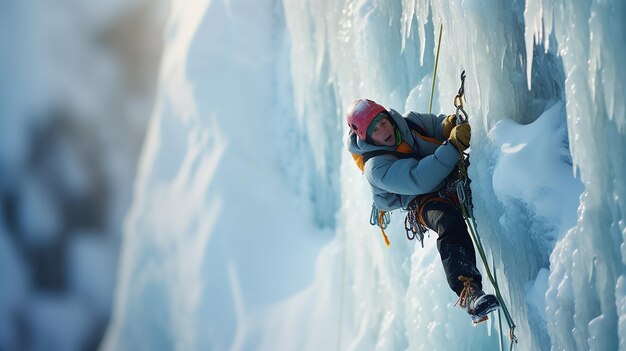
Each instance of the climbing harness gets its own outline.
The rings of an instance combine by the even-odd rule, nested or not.
[[[473,213],[473,207],[471,201],[471,191],[469,185],[469,179],[467,175],[467,168],[469,163],[468,154],[461,153],[460,160],[458,164],[458,180],[456,184],[458,198],[462,214],[470,233],[472,239],[480,256],[486,271],[487,275],[495,290],[497,298],[509,327],[510,350],[513,349],[514,344],[518,343],[518,340],[514,333],[516,326],[503,299],[496,279],[490,268],[481,240],[476,229],[476,222]],[[468,116],[464,108],[463,96],[464,94],[465,70],[461,74],[461,85],[455,98],[453,103],[456,108],[457,124],[468,123]],[[501,327],[499,332],[502,333]]]
[[[459,208],[459,203],[457,197],[455,185],[456,181],[450,180],[446,180],[446,185],[439,191],[422,195],[415,198],[409,205],[407,209],[407,214],[405,218],[405,229],[408,240],[418,240],[423,248],[424,246],[423,239],[428,230],[425,220],[422,214],[423,210],[427,203],[434,202],[444,203],[453,207]]]

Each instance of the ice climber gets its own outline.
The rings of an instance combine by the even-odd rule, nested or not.
[[[471,316],[475,324],[487,319],[487,314],[500,306],[495,295],[483,293],[481,275],[477,268],[474,247],[458,206],[458,200],[448,185],[453,179],[453,172],[461,154],[470,146],[470,127],[468,123],[456,125],[455,114],[450,116],[411,112],[404,116],[392,109],[387,109],[371,100],[359,99],[354,102],[348,110],[346,117],[350,130],[348,141],[348,149],[356,159],[361,156],[363,172],[371,186],[375,205],[379,210],[389,211],[401,208],[408,211],[406,215],[418,219],[420,223],[438,234],[437,246],[449,286],[459,297],[459,303]]]

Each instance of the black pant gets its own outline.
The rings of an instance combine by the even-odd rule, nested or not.
[[[463,283],[457,278],[461,275],[473,278],[473,280],[482,290],[481,277],[480,273],[476,267],[476,258],[473,244],[462,216],[459,210],[453,206],[448,204],[436,201],[430,201],[423,206],[422,215],[428,227],[438,233],[437,246],[441,258],[448,283],[451,289],[459,295],[463,288]]]

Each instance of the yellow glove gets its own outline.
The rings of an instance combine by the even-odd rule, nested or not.
[[[470,145],[471,131],[470,125],[466,122],[455,127],[451,130],[449,139],[452,144],[461,152],[465,151]]]
[[[442,123],[443,127],[443,137],[447,139],[448,137],[449,139],[451,131],[456,125],[456,115],[453,114],[446,117]]]

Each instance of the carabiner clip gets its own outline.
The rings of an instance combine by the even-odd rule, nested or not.
[[[457,105],[455,114],[456,116],[456,123],[457,125],[465,123],[468,123],[468,116],[466,112],[461,105]]]
[[[466,197],[465,186],[464,181],[459,180],[456,185],[456,190],[459,203],[465,203],[466,199]]]
[[[383,229],[386,229],[388,225],[390,222],[390,213],[385,211],[381,218],[380,214],[380,210],[376,208],[375,204],[373,202],[370,217],[370,224],[373,226],[378,226]]]
[[[378,224],[378,210],[375,206],[375,204],[372,204],[372,208],[369,221],[372,226],[374,226]]]

